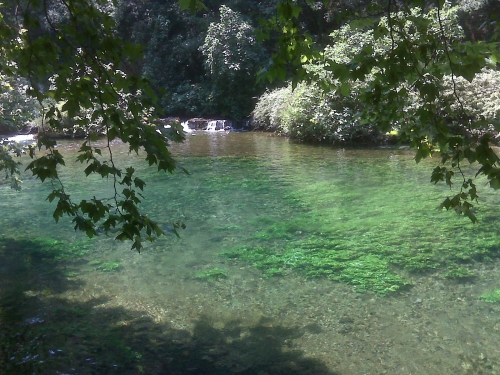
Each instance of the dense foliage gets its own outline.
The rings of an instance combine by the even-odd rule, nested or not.
[[[367,22],[356,27],[356,23],[347,24],[330,34],[331,44],[325,48],[321,59],[315,64],[304,65],[308,75],[313,76],[313,82],[299,84],[296,90],[291,90],[291,86],[266,93],[260,97],[253,114],[254,124],[259,128],[289,134],[292,138],[308,142],[338,143],[348,141],[372,143],[386,139],[379,130],[398,132],[405,120],[394,115],[393,121],[380,120],[379,125],[363,116],[364,96],[381,72],[379,66],[375,66],[360,79],[348,79],[348,69],[341,66],[348,66],[354,58],[367,50],[382,59],[391,59],[390,55],[395,45],[406,43],[416,46],[432,38],[438,41],[442,33],[450,43],[463,41],[464,37],[463,30],[459,23],[459,7],[444,6],[439,18],[436,8],[425,13],[419,8],[411,8],[407,14],[402,12],[382,17],[377,25],[379,29],[388,30],[390,21],[394,23],[392,32],[383,32],[376,36],[377,29]],[[435,99],[443,110],[439,112],[443,119],[452,124],[453,118],[465,115],[478,120],[482,117],[492,119],[499,118],[496,109],[500,104],[495,88],[498,74],[497,70],[484,68],[471,82],[462,77],[443,73],[442,80],[433,82],[443,95],[436,95]],[[398,106],[393,110],[404,114],[405,119],[418,118],[424,99],[417,86],[402,82],[394,99]],[[433,51],[435,59],[444,59],[444,46],[436,45]],[[419,31],[413,20],[419,19],[425,29]]]
[[[357,116],[361,108],[361,104],[353,90],[347,95],[338,94],[334,92],[325,92],[316,84],[300,84],[293,90],[291,84],[287,87],[268,92],[260,97],[253,114],[253,123],[258,128],[288,135],[294,139],[306,142],[334,144],[344,142],[365,142],[372,143],[376,142],[379,135],[377,129],[368,124],[362,124]]]
[[[268,56],[261,45],[256,43],[256,37],[253,30],[258,24],[258,18],[271,16],[276,2],[272,0],[256,3],[250,3],[238,0],[229,2],[212,1],[204,2],[205,6],[202,11],[194,12],[182,11],[179,5],[174,2],[151,0],[139,2],[125,1],[120,2],[116,14],[120,34],[123,38],[144,45],[144,58],[136,66],[137,70],[150,80],[159,97],[159,104],[166,115],[173,116],[198,116],[228,117],[239,119],[247,117],[253,108],[253,98],[263,92],[257,83],[256,74]],[[227,54],[227,64],[219,64],[223,54]]]

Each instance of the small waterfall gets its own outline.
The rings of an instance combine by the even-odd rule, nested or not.
[[[188,121],[185,121],[181,123],[183,130],[185,133],[189,133],[193,132],[193,129],[190,128],[189,123]]]
[[[33,142],[34,140],[34,135],[32,134],[27,134],[25,135],[18,135],[6,138],[7,139],[2,139],[0,136],[0,141],[4,140],[8,142],[21,143],[26,143]]]
[[[207,127],[206,130],[209,131],[216,131],[217,129],[217,122],[219,121],[215,120],[212,120],[207,123]]]
[[[222,131],[226,129],[226,121],[228,120],[210,120],[212,121],[208,121],[206,129],[208,131]]]

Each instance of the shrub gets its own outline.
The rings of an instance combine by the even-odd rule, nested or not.
[[[332,143],[362,141],[376,137],[378,133],[372,126],[361,123],[357,117],[359,103],[354,90],[348,97],[334,92],[325,93],[316,85],[299,84],[293,91],[291,86],[268,92],[261,96],[253,112],[253,126],[258,129],[272,131],[282,134],[287,134],[292,138],[300,141],[318,143]]]
[[[443,83],[444,88],[443,95],[450,103],[450,107],[453,111],[458,113],[464,111],[472,120],[477,121],[482,118],[500,120],[500,72],[492,69],[484,68],[481,72],[477,74],[471,82],[462,77],[455,77],[453,81],[450,76],[445,76]],[[460,99],[460,103],[456,98],[455,93]]]
[[[25,94],[28,87],[28,83],[25,79],[19,78],[13,78],[0,75],[0,134],[7,134],[16,132],[22,128],[28,122],[33,120],[39,113],[39,107],[37,101]]]
[[[254,128],[256,129],[288,134],[288,130],[283,128],[281,120],[282,113],[285,109],[292,94],[291,86],[290,85],[286,87],[277,89],[272,91],[268,91],[261,96],[258,101],[252,114],[252,123]]]

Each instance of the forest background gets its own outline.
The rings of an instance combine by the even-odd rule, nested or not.
[[[109,1],[107,12],[116,20],[118,35],[122,40],[142,45],[142,55],[128,69],[148,79],[159,98],[158,103],[165,116],[185,118],[198,117],[240,120],[252,118],[256,127],[288,134],[302,140],[331,142],[356,139],[373,133],[374,129],[356,124],[355,113],[359,111],[359,102],[340,92],[322,95],[317,85],[305,84],[293,93],[287,82],[291,79],[290,72],[271,82],[258,78],[274,64],[273,55],[276,51],[276,37],[265,38],[266,26],[262,21],[273,19],[277,14],[278,0],[252,1],[205,1],[203,11],[187,12],[176,1],[143,0],[139,1],[119,1],[115,6]],[[373,37],[367,27],[355,29],[348,26],[352,20],[379,19],[385,15],[389,2],[381,2],[376,6],[369,0],[345,0],[324,2],[311,2],[303,0],[295,2],[300,9],[298,24],[301,33],[308,35],[318,51],[324,51],[336,60],[345,61],[356,54]],[[497,31],[496,18],[500,11],[500,2],[484,0],[460,0],[446,3],[447,37],[464,40],[492,42]],[[36,101],[26,94],[27,81],[21,77],[15,79],[3,75],[0,98],[0,134],[6,134],[20,128],[38,115]],[[495,70],[487,70],[472,84],[460,83],[465,102],[478,113],[487,112],[487,117],[498,116],[500,105],[497,97],[495,105],[484,90],[497,88],[500,81]],[[54,23],[63,22],[65,15],[60,2],[48,2],[48,11]],[[39,33],[54,33],[46,22],[40,22]],[[389,46],[387,39],[378,44]],[[432,1],[427,3],[430,10],[434,5]],[[309,124],[311,129],[303,130]],[[434,15],[433,23],[438,22]]]

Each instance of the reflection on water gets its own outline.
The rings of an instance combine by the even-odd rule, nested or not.
[[[69,222],[52,223],[52,206],[43,199],[51,188],[26,176],[22,193],[15,192],[2,184],[0,207],[0,373],[139,374],[472,374],[500,372],[499,348],[500,307],[480,301],[478,295],[499,287],[498,244],[496,197],[487,195],[477,214],[485,220],[475,227],[458,217],[434,209],[448,192],[442,187],[428,184],[431,164],[415,165],[411,153],[401,150],[334,149],[294,144],[285,139],[254,133],[198,133],[172,149],[178,160],[190,173],[159,174],[146,167],[138,157],[130,157],[124,147],[116,143],[114,155],[120,155],[119,163],[133,163],[147,182],[144,209],[166,228],[174,221],[183,220],[187,226],[179,239],[171,234],[148,246],[141,255],[130,250],[130,245],[102,236],[93,240],[74,232]],[[113,188],[96,179],[82,179],[76,165],[69,161],[62,177],[75,198],[86,196],[109,197]],[[75,143],[61,143],[60,147],[76,153]],[[466,277],[450,277],[466,270]]]

